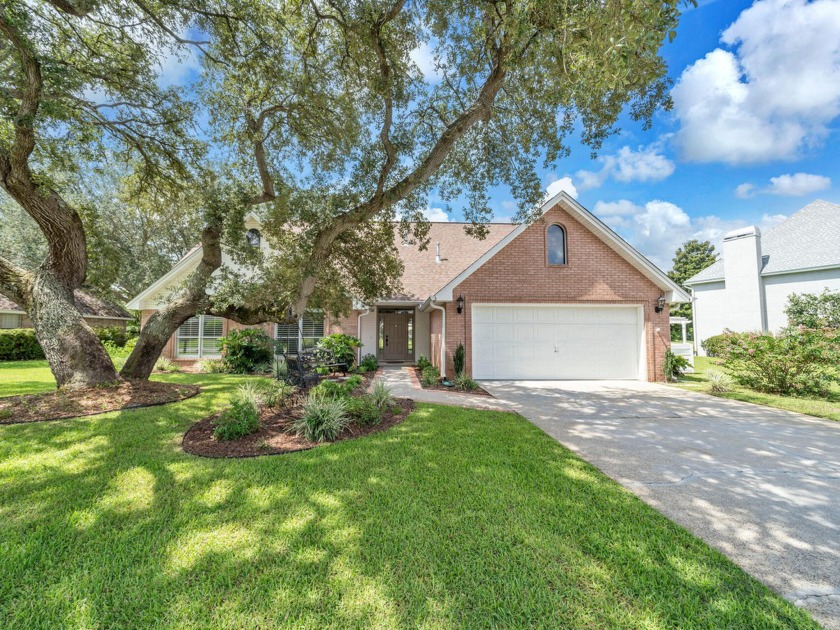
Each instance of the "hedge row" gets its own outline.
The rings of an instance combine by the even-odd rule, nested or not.
[[[7,330],[0,330],[0,361],[32,360],[43,359],[45,356],[41,347],[37,340],[33,329],[9,329]]]

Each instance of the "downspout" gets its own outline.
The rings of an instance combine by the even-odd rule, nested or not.
[[[441,311],[442,315],[441,349],[441,377],[446,379],[446,312],[445,308],[435,303],[437,296],[435,295],[430,302],[431,308]]]
[[[357,336],[360,341],[362,340],[362,317],[370,314],[371,312],[370,307],[365,306],[365,312],[359,314],[357,321]],[[357,365],[361,364],[362,358],[362,350],[363,344],[358,348]]]

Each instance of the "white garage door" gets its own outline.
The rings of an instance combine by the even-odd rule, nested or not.
[[[488,305],[476,304],[472,307],[473,377],[478,379],[639,379],[642,331],[638,306],[620,307],[561,305]]]

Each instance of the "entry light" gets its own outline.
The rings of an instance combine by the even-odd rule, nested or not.
[[[457,307],[457,313],[460,314],[462,313],[464,305],[464,299],[462,295],[459,295],[459,296],[456,301]]]
[[[655,310],[656,313],[659,313],[663,311],[665,307],[666,301],[664,294],[657,299]]]

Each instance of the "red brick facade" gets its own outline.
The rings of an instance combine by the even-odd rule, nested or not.
[[[478,303],[640,304],[644,315],[645,347],[648,380],[664,380],[662,369],[665,351],[670,347],[669,314],[667,306],[661,313],[655,313],[653,308],[663,291],[602,241],[591,231],[558,205],[544,215],[543,219],[530,226],[452,291],[454,296],[463,295],[465,302],[464,313],[458,314],[454,302],[446,304],[446,375],[453,375],[453,355],[458,344],[464,342],[467,352],[466,370],[472,374],[472,343],[471,305]],[[551,224],[562,225],[566,231],[567,265],[557,266],[547,264],[546,229]],[[440,369],[443,320],[440,310],[431,309],[429,313],[430,359]],[[363,311],[353,311],[346,317],[326,318],[325,334],[342,332],[358,336],[358,316]],[[174,359],[174,342],[171,338],[162,355]],[[243,326],[226,319],[222,333]],[[273,337],[273,324],[263,324],[263,328]],[[142,311],[142,323],[146,321],[153,311]]]

